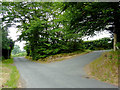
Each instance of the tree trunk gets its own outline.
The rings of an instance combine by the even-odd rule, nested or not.
[[[114,26],[115,26],[113,31],[114,35],[114,45],[113,43],[114,47],[114,51],[118,50],[117,49],[116,45],[118,41],[119,42],[120,41],[119,38],[120,34],[119,36],[120,32],[119,30],[120,28],[119,22],[120,24],[119,18],[120,18],[119,14],[118,10],[119,12],[119,3],[114,3],[113,7],[114,11],[113,13],[114,21]]]
[[[114,46],[114,51],[116,51],[116,47],[117,39],[117,35],[118,34],[114,33],[114,41],[113,48]]]

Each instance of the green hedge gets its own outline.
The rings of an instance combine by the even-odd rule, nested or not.
[[[108,49],[112,49],[113,47],[113,40],[112,40],[109,38],[102,38],[102,39],[90,41],[84,41],[84,45],[85,49],[96,50]]]

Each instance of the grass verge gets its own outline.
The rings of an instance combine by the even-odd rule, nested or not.
[[[0,58],[0,90],[2,89],[2,81],[1,83],[2,79],[1,76],[2,78],[2,63]]]
[[[89,76],[90,77],[98,80],[103,81],[107,83],[112,84],[118,86],[118,67],[120,64],[120,51],[109,51],[111,52],[106,52],[104,53],[98,58],[96,60],[85,66],[85,69]]]
[[[1,79],[2,83],[2,88],[17,88],[18,84],[18,81],[20,76],[18,71],[16,67],[16,66],[13,65],[13,58],[5,60],[2,61],[2,63],[1,68],[2,66],[2,72],[0,72],[1,76],[2,75]]]
[[[49,63],[59,61],[65,60],[69,58],[73,58],[72,57],[81,55],[86,54],[92,52],[91,50],[87,50],[83,52],[81,51],[77,51],[70,53],[65,53],[54,55],[49,56],[43,59],[40,59],[36,61],[31,59],[33,58],[29,56],[24,57],[27,59],[35,62],[42,63]]]

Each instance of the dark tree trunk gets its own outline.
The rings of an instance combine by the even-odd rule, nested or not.
[[[11,54],[11,50],[3,49],[2,50],[2,56],[6,59],[10,59]]]
[[[116,3],[113,8],[114,8],[114,31],[113,29],[114,37],[114,45],[113,43],[114,47],[114,51],[118,50],[117,49],[116,45],[119,41],[120,43],[120,19],[119,12],[117,12],[119,9],[119,3]]]

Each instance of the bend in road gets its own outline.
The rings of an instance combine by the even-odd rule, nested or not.
[[[85,78],[86,74],[83,69],[84,66],[94,60],[100,56],[103,51],[96,51],[83,55],[74,57],[67,60],[56,62],[45,64],[38,63],[32,62],[28,60],[23,57],[15,57],[14,60],[15,64],[17,67],[22,78],[25,82],[25,87],[28,88],[117,88],[117,87],[100,81],[93,79],[91,79]]]

